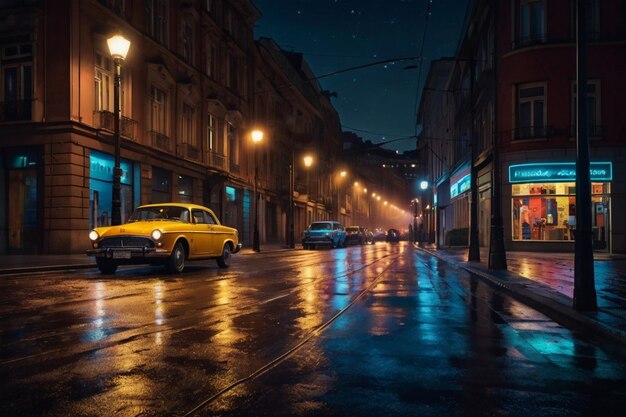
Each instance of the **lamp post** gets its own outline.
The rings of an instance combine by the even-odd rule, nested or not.
[[[422,199],[422,206],[421,204],[422,211],[421,215],[422,219],[419,226],[419,245],[424,247],[424,223],[426,219],[425,212],[425,202],[424,195],[429,186],[429,182],[426,180],[421,180],[419,184],[420,191],[422,196],[421,201]]]
[[[263,131],[257,129],[252,131],[252,140],[254,144],[254,185],[253,189],[254,193],[254,219],[253,242],[253,250],[256,252],[260,252],[259,228],[258,227],[258,207],[259,203],[258,182],[258,173],[257,150],[258,144],[262,141],[264,136]]]
[[[308,196],[311,191],[310,190],[310,177],[309,172],[310,174],[310,169],[314,161],[314,157],[309,154],[308,154],[303,157],[303,162],[307,170],[307,180],[306,178],[307,184],[307,194]],[[310,196],[309,195],[309,200],[311,200]],[[306,217],[306,212],[305,215]],[[311,216],[314,217],[316,216]]]
[[[130,46],[130,42],[120,35],[116,35],[106,40],[113,60],[115,68],[114,81],[114,162],[113,178],[112,197],[111,222],[112,225],[119,225],[122,223],[121,216],[121,179],[122,173],[121,166],[120,121],[120,96],[121,74],[121,63],[126,57]]]
[[[340,187],[341,179],[346,177],[348,173],[344,170],[339,173],[339,177],[337,180],[337,221],[341,222],[340,216],[341,216],[340,210],[341,206],[340,201]]]

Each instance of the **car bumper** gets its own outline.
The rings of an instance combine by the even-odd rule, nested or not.
[[[242,248],[242,243],[238,243],[235,247],[232,253],[238,253]]]
[[[302,240],[302,244],[305,245],[327,245],[331,246],[336,243],[330,238],[325,237],[323,238],[307,238]]]
[[[121,248],[111,247],[106,248],[90,249],[85,252],[89,256],[93,256],[102,258],[117,259],[134,259],[138,258],[151,259],[166,258],[170,256],[171,252],[169,250],[141,247],[125,247]]]

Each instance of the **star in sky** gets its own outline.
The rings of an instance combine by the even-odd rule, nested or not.
[[[309,65],[317,76],[339,70],[390,59],[398,60],[342,73],[318,80],[323,89],[338,93],[332,101],[340,116],[343,130],[351,131],[374,143],[406,137],[408,139],[391,142],[386,147],[397,150],[410,150],[415,148],[415,140],[410,138],[420,131],[416,121],[417,105],[431,60],[454,55],[462,29],[468,0],[252,0],[263,16],[255,26],[255,38],[263,36],[272,38],[284,49],[303,53]],[[404,57],[419,57],[421,51],[425,60],[399,60]],[[422,40],[426,23],[427,28],[422,51]]]

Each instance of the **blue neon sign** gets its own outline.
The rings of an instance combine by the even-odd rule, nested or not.
[[[470,189],[471,181],[471,174],[467,174],[459,180],[450,186],[450,197],[453,198],[460,194],[464,193]]]
[[[548,162],[546,163],[540,163],[518,164],[509,166],[509,183],[515,183],[552,182],[572,182],[576,180],[576,164],[573,162]],[[612,181],[612,162],[590,162],[590,176],[593,181]]]

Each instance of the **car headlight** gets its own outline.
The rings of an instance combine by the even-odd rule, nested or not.
[[[162,233],[160,230],[156,229],[151,232],[151,236],[153,240],[158,240],[162,237]]]
[[[89,234],[89,238],[91,241],[95,241],[98,240],[100,236],[99,235],[95,230],[92,230]]]

